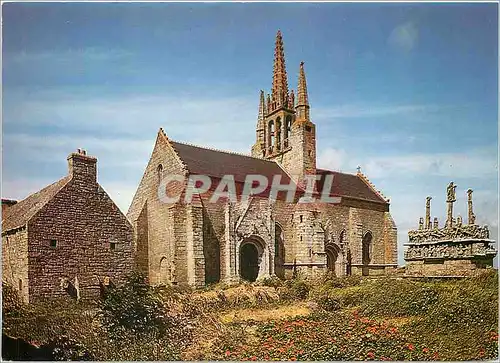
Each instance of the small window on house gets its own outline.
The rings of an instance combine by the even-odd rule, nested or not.
[[[300,215],[300,220],[301,224],[303,221],[303,217],[304,216]]]
[[[116,243],[114,242],[110,242],[110,248],[111,250],[115,250],[116,248]]]
[[[308,152],[308,156],[311,157],[312,156],[312,152],[310,149]]]
[[[302,241],[302,236],[300,236],[300,241]]]
[[[22,279],[19,279],[19,291],[22,292],[23,287],[23,283]]]
[[[53,239],[51,239],[50,242],[50,247],[52,248],[56,248],[57,246],[57,240]]]

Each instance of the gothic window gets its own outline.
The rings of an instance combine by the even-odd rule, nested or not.
[[[289,143],[288,138],[289,140],[289,136],[291,129],[292,116],[288,116],[287,115],[284,127],[284,144],[285,148],[288,147]]]
[[[279,116],[276,121],[275,130],[275,139],[276,147],[279,151],[281,148],[281,120]]]
[[[19,287],[19,291],[22,292],[23,287],[23,283],[22,279],[19,279],[18,283]]]
[[[362,259],[363,269],[362,273],[363,275],[367,275],[369,274],[368,267],[371,261],[372,236],[371,232],[367,232],[364,236],[362,240]]]
[[[53,239],[51,239],[50,242],[50,247],[52,248],[56,248],[57,246],[57,240]]]
[[[158,183],[160,183],[162,179],[163,175],[163,168],[162,164],[159,164],[158,168],[157,169],[157,175]]]
[[[269,152],[272,153],[275,140],[275,127],[274,122],[272,119],[269,123],[268,128],[268,136],[269,134],[268,144]]]
[[[116,248],[116,243],[114,242],[110,242],[110,250],[114,251]]]

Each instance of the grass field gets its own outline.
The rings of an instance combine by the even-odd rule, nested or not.
[[[192,291],[187,288],[150,288],[146,285],[118,288],[102,303],[91,305],[67,301],[56,301],[26,307],[13,302],[14,298],[4,299],[4,334],[40,344],[51,344],[57,348],[55,359],[136,360],[176,359],[193,360],[457,360],[492,360],[498,358],[498,274],[491,271],[480,277],[456,280],[413,280],[387,277],[378,279],[342,278],[329,278],[283,281],[271,279],[255,284],[243,284],[231,287],[220,284],[201,291]],[[149,323],[141,325],[145,318]]]

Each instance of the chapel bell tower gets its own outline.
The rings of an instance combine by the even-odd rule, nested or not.
[[[285,61],[282,34],[277,31],[274,58],[272,93],[265,95],[264,91],[260,91],[260,99],[256,135],[256,142],[252,148],[252,156],[274,160],[281,164],[297,183],[302,184],[304,174],[316,174],[316,152],[315,125],[310,121],[308,96],[304,66],[304,61],[300,63],[297,93],[297,102],[295,102],[295,95],[292,89],[289,93]]]

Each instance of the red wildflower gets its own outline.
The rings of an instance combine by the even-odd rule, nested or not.
[[[484,357],[485,353],[484,349],[482,347],[479,353],[479,357]]]
[[[433,357],[434,360],[437,360],[439,356],[438,352],[434,352]]]
[[[230,355],[231,353],[228,349],[225,353],[226,357]]]
[[[264,358],[264,360],[270,360],[270,359],[269,355],[265,355]]]
[[[429,351],[430,350],[426,347],[425,347],[421,350],[425,353],[428,353]]]
[[[414,349],[414,347],[410,342],[408,345],[407,343],[407,348],[411,351],[415,350]]]
[[[373,359],[375,356],[374,352],[373,351],[369,351],[367,354],[367,356],[369,359]]]
[[[252,356],[251,359],[252,361],[256,361],[257,359],[257,357],[256,356]]]
[[[296,361],[296,357],[291,357],[290,360],[292,361]]]

